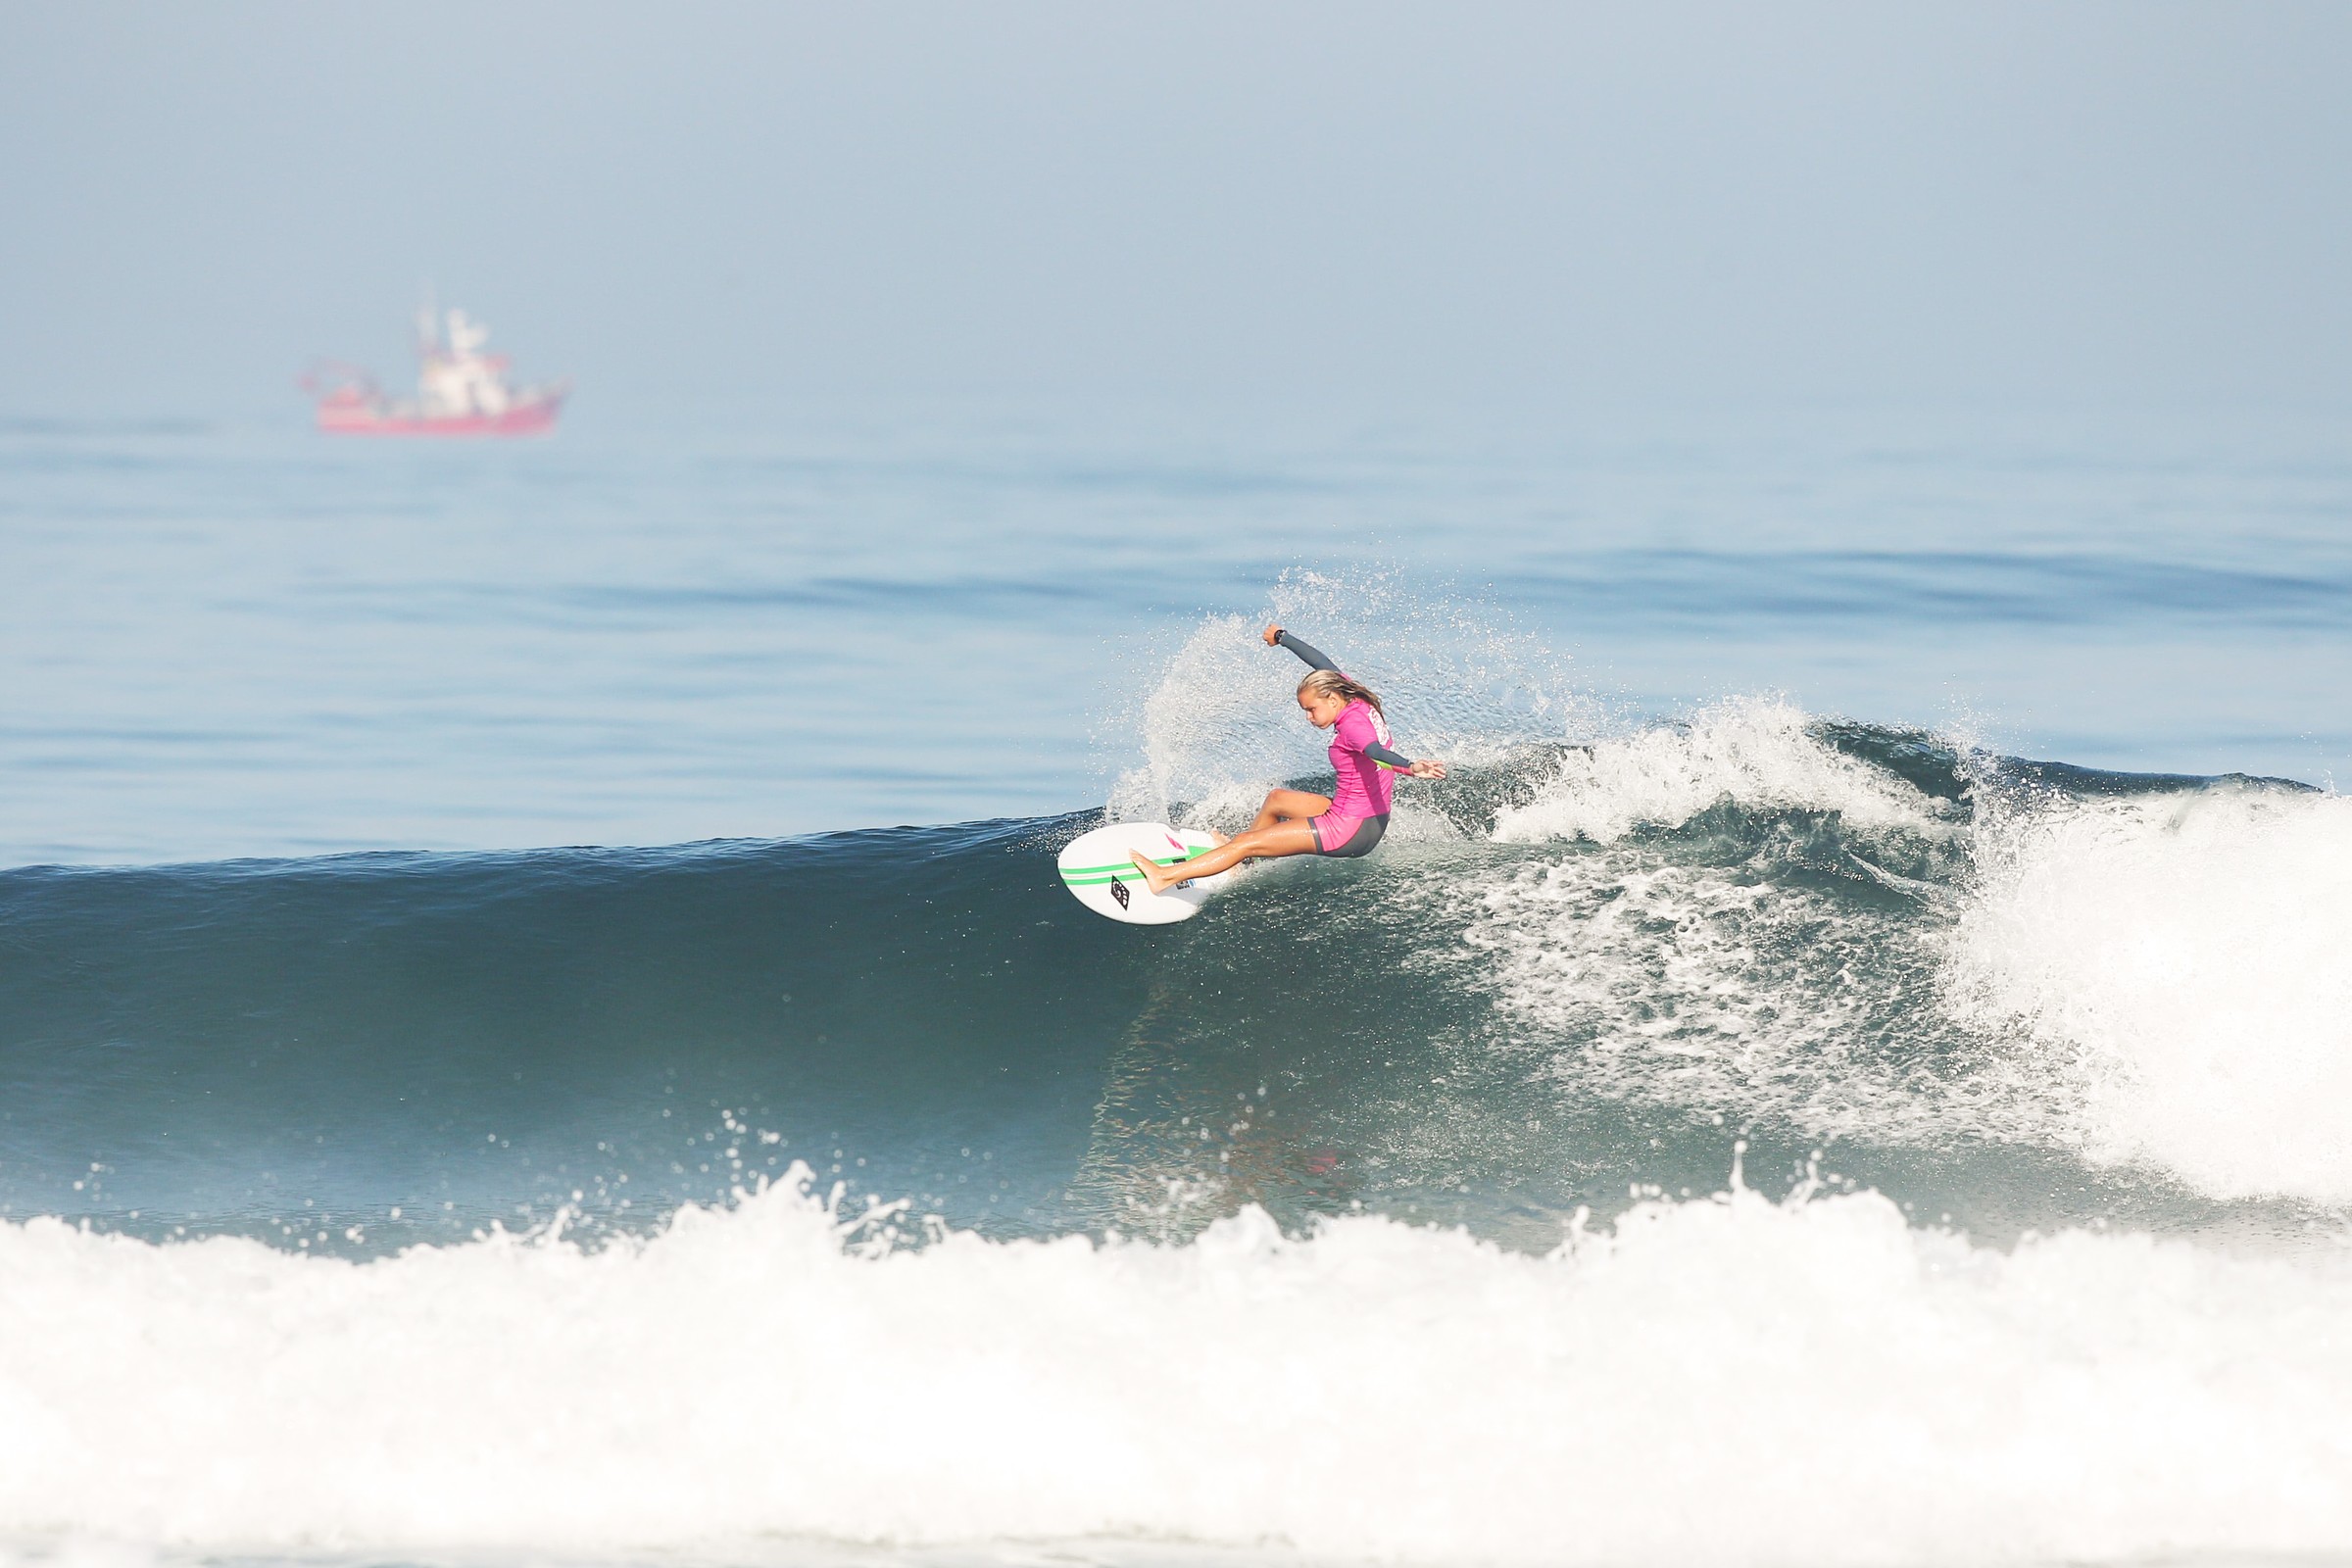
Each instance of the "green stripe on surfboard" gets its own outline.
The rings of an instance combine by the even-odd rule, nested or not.
[[[1059,868],[1066,885],[1073,886],[1102,885],[1120,880],[1141,880],[1143,873],[1129,861],[1103,865]],[[1152,857],[1153,863],[1160,865],[1174,865],[1208,853],[1211,846],[1189,850],[1185,856],[1169,858]]]

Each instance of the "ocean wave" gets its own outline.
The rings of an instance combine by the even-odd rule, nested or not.
[[[1541,1053],[1535,1076],[1591,1097],[1704,1111],[1735,1126],[1776,1125],[1814,1140],[1848,1139],[1881,1146],[2039,1136],[2058,1107],[1995,1042],[1953,1027],[1937,1015],[1936,912],[1877,890],[1761,876],[1747,863],[1678,863],[1623,846],[1497,869],[1477,888],[1462,939],[1479,957],[1478,981],[1500,1004],[1504,1038]]]
[[[2342,1116],[2352,1093],[2352,803],[2336,796],[2240,784],[2125,799],[2076,799],[2039,792],[1981,822],[1976,852],[1979,883],[1949,941],[1946,1008],[1980,1030],[2018,1032],[2039,1045],[2048,1077],[2082,1097],[2082,1149],[2099,1161],[2153,1165],[2217,1196],[2287,1195],[2338,1203],[2352,1200],[2352,1140]]]
[[[364,1541],[371,1551],[713,1551],[793,1538],[898,1544],[1108,1537],[1330,1557],[1437,1562],[1896,1564],[1989,1560],[2119,1561],[2201,1551],[2329,1551],[2352,1544],[2352,1458],[2339,1414],[2352,1400],[2352,1261],[2333,1247],[2265,1257],[2142,1237],[2068,1232],[1998,1251],[1913,1225],[1876,1195],[1652,1201],[1540,1257],[1380,1218],[1340,1219],[1298,1238],[1247,1209],[1182,1247],[938,1234],[909,1250],[883,1234],[905,1215],[850,1219],[809,1197],[803,1177],[720,1208],[685,1207],[658,1237],[595,1247],[500,1235],[354,1265],[225,1239],[159,1246],[42,1220],[0,1227],[0,1535],[130,1537],[193,1552],[307,1549]]]
[[[2199,1232],[2240,1224],[2216,1205],[2275,1197],[2255,1230],[2352,1201],[2352,1158],[2328,1118],[2347,1084],[2336,893],[2352,881],[2352,837],[2337,798],[2224,780],[2135,778],[1989,757],[1942,739],[1750,701],[1578,741],[1518,654],[1464,634],[1445,664],[1369,665],[1423,733],[1467,736],[1454,776],[1401,789],[1396,832],[1374,858],[1266,862],[1183,928],[1146,936],[1078,909],[1051,877],[1051,855],[1092,814],[628,852],[348,857],[298,862],[0,873],[0,1092],[41,1111],[0,1137],[0,1215],[71,1214],[146,1235],[233,1232],[340,1251],[341,1217],[365,1216],[376,1250],[583,1204],[586,1223],[638,1231],[754,1172],[729,1149],[733,1118],[778,1134],[760,1161],[806,1157],[866,1192],[918,1194],[957,1224],[995,1237],[1058,1234],[1165,1215],[1169,1239],[1254,1202],[1295,1230],[1353,1206],[1532,1246],[1580,1203],[1612,1213],[1632,1182],[1699,1182],[1741,1133],[1785,1162],[1827,1145],[1838,1167],[1995,1237],[2107,1216]],[[1296,670],[1236,618],[1201,626],[1161,675],[1143,799],[1209,820],[1244,811],[1319,741],[1280,702]]]
[[[1948,833],[1958,813],[1952,803],[1929,795],[1895,772],[1837,750],[1818,735],[1820,720],[1786,702],[1752,699],[1718,705],[1675,725],[1654,725],[1568,750],[1533,800],[1499,811],[1492,833],[1496,841],[1526,843],[1578,838],[1609,846],[1642,827],[1677,828],[1726,800],[1751,811],[1803,810],[1836,811],[1855,829]]]

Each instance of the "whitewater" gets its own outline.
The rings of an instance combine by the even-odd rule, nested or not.
[[[655,1240],[595,1250],[504,1238],[358,1264],[300,1257],[233,1239],[159,1248],[41,1221],[7,1230],[9,1446],[0,1502],[15,1530],[100,1530],[200,1549],[744,1550],[797,1538],[907,1544],[1101,1537],[1295,1548],[1311,1559],[1826,1562],[2124,1559],[2203,1549],[2329,1550],[2352,1525],[2352,1453],[2338,1416],[2352,1390],[2352,1273],[2341,1260],[2235,1258],[2183,1244],[2072,1232],[1998,1251],[1920,1229],[1875,1196],[1649,1203],[1539,1258],[1382,1218],[1341,1219],[1298,1241],[1250,1207],[1179,1248],[945,1235],[920,1252],[864,1253],[860,1235],[790,1183],[720,1212],[687,1208]]]
[[[614,468],[649,501],[593,501],[562,453],[468,480],[376,457],[330,485],[259,442],[15,435],[14,557],[80,590],[15,606],[54,633],[57,680],[92,705],[71,722],[19,691],[0,744],[17,809],[0,889],[0,1554],[21,1563],[2042,1563],[2335,1561],[2352,1555],[2352,809],[2303,755],[2334,740],[2176,685],[2163,650],[2227,644],[2279,710],[2310,711],[2352,573],[2307,517],[2352,489],[2310,460],[2204,471],[2208,513],[2303,563],[2293,579],[2228,578],[2189,539],[2049,538],[1984,507],[1906,566],[1839,509],[1877,514],[1888,473],[1855,454],[1722,457],[1699,491],[1653,452],[1553,466],[1251,451],[1175,466],[929,453]],[[1409,784],[1377,857],[1258,865],[1187,925],[1139,933],[1079,909],[1051,875],[1054,850],[1109,814],[1236,827],[1270,785],[1316,787],[1321,755],[1256,627],[1296,624],[1383,693],[1401,745],[1454,764],[1446,782]],[[354,585],[369,523],[279,581],[226,545],[180,614],[190,660],[228,659],[287,703],[226,711],[189,685],[175,728],[99,699],[157,651],[73,635],[117,569],[81,530],[289,530],[256,496],[358,488],[404,528],[449,508],[479,538],[449,582],[373,599]],[[1927,492],[2034,499],[2045,518],[2136,469],[1992,461],[1900,469]],[[1743,507],[1781,463],[1818,483],[1811,520],[1634,541],[1625,514]],[[2144,674],[2068,748],[2025,748],[2000,715],[2125,664]],[[1948,647],[2006,628],[2041,662],[1928,713],[1870,694],[1929,688]],[[1259,556],[1268,516],[1389,521],[1387,564]],[[714,562],[739,549],[808,591],[619,583],[680,537]],[[1087,621],[1134,561],[1178,542],[1200,549],[1112,652]],[[757,498],[866,516],[791,549],[746,531]],[[2095,546],[2208,584],[2190,609],[2081,562]],[[1011,565],[912,518],[1003,514]],[[1539,523],[1572,499],[1620,532],[1573,551]],[[1671,645],[1779,677],[1673,683]],[[788,684],[800,729],[762,729],[747,669]],[[396,599],[457,653],[405,661]],[[816,826],[760,813],[802,766]],[[1493,581],[1441,571],[1470,530]],[[1886,667],[1840,688],[1858,648]],[[982,666],[1005,698],[970,709]]]

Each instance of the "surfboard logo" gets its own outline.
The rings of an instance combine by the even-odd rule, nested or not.
[[[1110,885],[1110,892],[1112,897],[1123,909],[1131,906],[1131,895],[1126,882],[1114,880]]]

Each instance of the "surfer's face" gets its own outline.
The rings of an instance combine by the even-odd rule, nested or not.
[[[1320,694],[1309,691],[1300,691],[1298,697],[1298,704],[1313,725],[1319,729],[1330,728],[1347,708],[1348,700],[1336,694]]]

